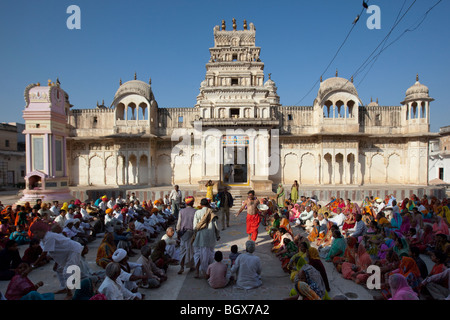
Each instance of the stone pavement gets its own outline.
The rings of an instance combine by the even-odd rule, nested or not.
[[[271,241],[262,224],[259,229],[259,234],[255,254],[262,259],[262,277],[263,285],[257,289],[245,290],[235,288],[231,285],[221,289],[211,289],[206,280],[194,278],[194,272],[190,272],[186,269],[183,275],[178,275],[179,266],[170,266],[168,270],[168,280],[162,284],[160,288],[154,289],[138,289],[141,293],[145,294],[145,300],[281,300],[287,297],[293,286],[287,273],[282,271],[280,261],[270,252]],[[216,250],[221,250],[224,254],[224,258],[228,258],[231,245],[237,244],[240,252],[245,251],[245,243],[247,239],[245,223],[245,211],[238,217],[233,216],[237,210],[235,206],[231,213],[230,227],[221,232],[221,238],[216,246]],[[341,275],[337,273],[331,263],[323,261],[327,272],[331,288],[330,297],[340,294],[346,294],[350,299],[363,300],[372,300],[374,293],[361,286],[356,284],[352,281],[343,279]],[[52,269],[53,262],[34,270],[29,275],[30,280],[34,282],[43,281],[45,285],[38,290],[42,293],[57,291],[59,283],[55,273]],[[102,238],[98,238],[88,245],[90,250],[86,257],[92,270],[103,270],[95,264],[96,252]],[[5,293],[9,281],[0,281],[0,292]],[[22,244],[19,248],[21,256],[28,245]],[[59,300],[64,299],[64,294],[57,294],[54,299]],[[4,204],[9,203],[5,197],[0,197]],[[129,260],[136,261],[140,255],[136,255]],[[295,232],[300,232],[299,228],[294,228]]]

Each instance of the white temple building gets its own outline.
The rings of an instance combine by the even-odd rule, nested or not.
[[[303,194],[310,195],[314,193],[323,199],[331,195],[356,199],[372,194],[390,192],[400,198],[414,194],[439,192],[428,185],[429,140],[437,136],[430,132],[430,104],[434,99],[429,96],[429,89],[417,79],[404,93],[399,93],[399,105],[382,106],[373,101],[365,106],[351,80],[337,76],[321,81],[316,97],[310,106],[282,106],[277,91],[277,86],[271,74],[265,75],[264,64],[260,58],[261,48],[256,45],[256,30],[254,24],[245,22],[242,30],[238,30],[234,18],[232,28],[227,29],[224,21],[213,29],[214,47],[210,48],[210,58],[206,65],[205,79],[201,82],[196,105],[183,108],[165,108],[157,102],[157,92],[153,92],[151,81],[131,80],[120,84],[110,106],[102,104],[90,109],[77,109],[72,106],[58,81],[44,87],[37,84],[29,85],[25,91],[26,107],[24,112],[27,140],[27,178],[41,174],[41,179],[55,182],[48,188],[98,188],[124,190],[143,190],[176,184],[202,192],[206,181],[211,180],[218,186],[227,185],[239,189],[253,189],[261,193],[271,193],[280,182],[288,188],[296,179],[299,183]],[[39,162],[32,160],[39,155],[35,138],[44,137],[47,155]],[[39,101],[51,109],[59,108],[58,117],[42,114]],[[44,100],[35,98],[37,91],[49,93]],[[59,164],[60,155],[65,160]]]

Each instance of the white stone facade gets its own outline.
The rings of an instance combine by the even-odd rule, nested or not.
[[[214,47],[210,49],[211,58],[206,64],[205,80],[201,82],[196,106],[184,108],[164,108],[158,106],[150,81],[132,80],[121,84],[110,107],[102,105],[92,109],[71,109],[67,120],[70,132],[67,147],[70,186],[123,186],[202,185],[209,179],[226,184],[239,184],[259,190],[272,190],[277,183],[290,184],[296,179],[301,185],[359,186],[382,185],[407,185],[428,186],[428,141],[437,135],[429,132],[431,98],[426,87],[418,81],[407,91],[403,102],[396,106],[381,106],[374,102],[364,106],[351,79],[334,77],[321,81],[317,96],[311,106],[282,106],[271,74],[265,81],[264,64],[260,59],[261,48],[256,46],[255,25],[244,23],[244,30],[237,30],[234,22],[232,30],[226,30],[224,21],[221,26],[213,27]]]

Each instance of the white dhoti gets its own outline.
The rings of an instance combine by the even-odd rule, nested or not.
[[[184,266],[188,267],[189,268],[195,267],[194,260],[194,249],[192,245],[192,241],[193,231],[191,230],[187,230],[183,235],[180,240],[179,254],[180,260],[180,261],[184,259]]]
[[[180,261],[180,252],[179,248],[178,248],[174,245],[166,245],[165,252],[168,256],[169,255],[172,259]]]
[[[199,270],[206,274],[209,264],[213,263],[214,259],[214,248],[206,247],[194,247],[194,262],[196,266],[200,261],[200,265]]]
[[[65,260],[65,265],[62,265],[58,264],[56,270],[55,270],[57,274],[58,279],[60,282],[60,289],[65,289],[69,285],[68,281],[69,279],[72,275],[74,271],[74,270],[69,271],[68,273],[68,268],[72,266],[76,266],[80,267],[81,263],[81,257],[79,253],[75,252],[70,252],[72,253],[69,253],[66,262]],[[73,286],[76,283],[72,283]]]

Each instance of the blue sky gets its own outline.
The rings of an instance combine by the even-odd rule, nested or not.
[[[229,30],[235,17],[239,30],[244,20],[255,23],[256,31],[256,44],[261,47],[261,58],[265,65],[265,73],[271,73],[283,105],[312,105],[319,88],[318,84],[307,94],[330,62],[352,26],[353,19],[362,11],[362,0],[281,1],[249,0],[205,1],[201,0],[181,1],[51,0],[41,1],[1,0],[0,5],[0,72],[1,122],[23,122],[22,113],[25,104],[23,94],[25,87],[31,83],[46,84],[48,79],[60,79],[62,87],[69,95],[74,108],[91,108],[103,100],[109,106],[119,85],[119,78],[124,82],[133,79],[135,71],[139,80],[147,81],[151,76],[153,91],[160,107],[193,107],[205,74],[205,65],[209,58],[209,48],[213,46],[213,28],[224,19]],[[362,70],[353,78],[360,97],[365,104],[378,97],[380,105],[399,105],[405,96],[405,91],[415,82],[416,72],[420,77],[420,82],[428,86],[432,97],[436,99],[431,105],[431,131],[437,132],[441,126],[450,125],[449,109],[450,93],[448,81],[450,73],[449,1],[443,1],[436,6],[416,30],[404,33],[408,28],[417,26],[424,14],[438,0],[417,0],[393,31],[387,43],[404,34],[401,38],[380,54],[375,64]],[[364,12],[334,61],[325,73],[324,78],[333,77],[337,68],[341,77],[350,78],[389,32],[398,14],[402,16],[414,0],[368,0],[369,5],[378,5],[381,10],[381,30],[369,30],[365,24],[370,15]],[[66,27],[67,7],[74,4],[81,8],[81,30],[70,30]]]

